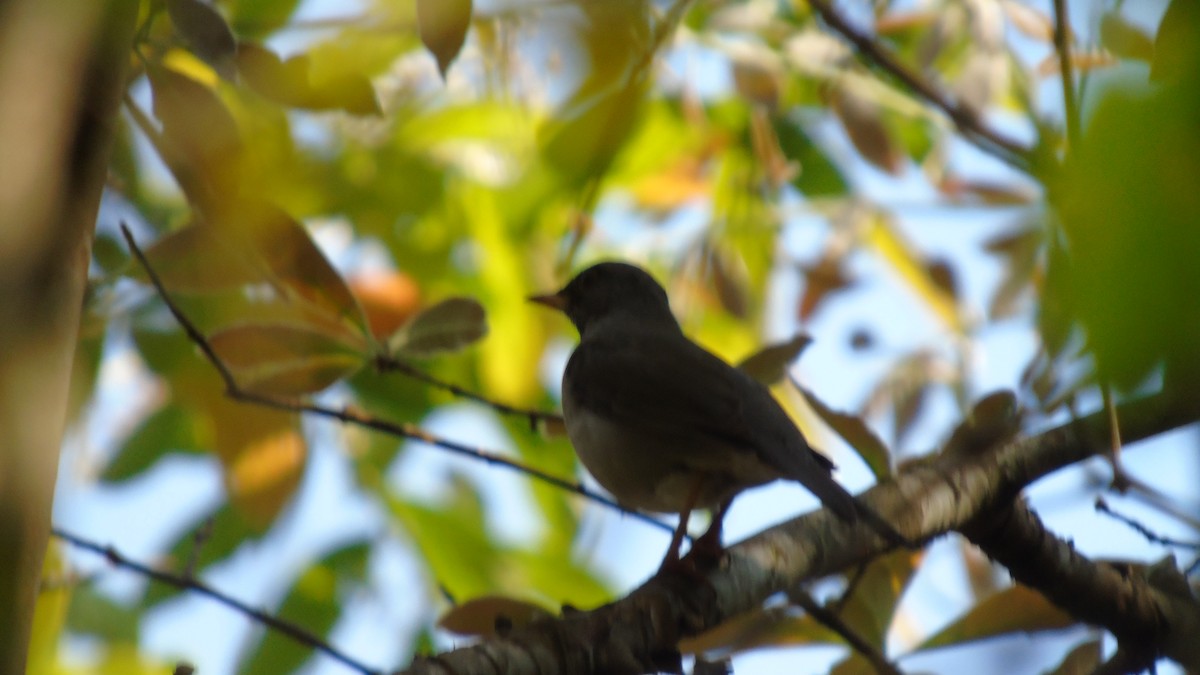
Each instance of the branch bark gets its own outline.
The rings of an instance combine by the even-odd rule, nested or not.
[[[672,669],[678,665],[677,641],[709,629],[738,614],[756,608],[770,595],[871,559],[884,551],[887,545],[865,525],[849,526],[822,509],[776,526],[731,547],[719,567],[706,574],[705,583],[669,575],[656,576],[623,599],[589,612],[578,612],[516,629],[506,636],[431,657],[418,658],[405,673],[467,675],[471,674],[638,673]],[[995,514],[1007,512],[1022,489],[1037,479],[1106,449],[1108,416],[1102,412],[1033,436],[985,448],[952,451],[908,466],[894,482],[878,485],[861,496],[878,513],[889,514],[900,533],[922,542],[961,528],[974,533]],[[1188,635],[1195,635],[1196,605],[1190,598],[1165,599],[1157,590],[1152,605],[1171,611],[1125,614],[1120,598],[1110,598],[1085,611],[1071,601],[1079,593],[1114,592],[1106,573],[1104,585],[1075,578],[1076,593],[1064,594],[1044,584],[1060,584],[1060,575],[1018,577],[1082,619],[1123,635],[1136,635],[1155,652],[1196,667],[1195,646],[1186,644]],[[1200,419],[1200,410],[1169,407],[1161,396],[1121,406],[1123,429],[1132,443]],[[988,541],[988,554],[1013,563],[1028,552],[1026,536],[1005,535]],[[1059,567],[1067,575],[1084,574],[1080,566]]]
[[[139,6],[135,0],[0,0],[0,143],[4,156],[0,169],[0,345],[0,542],[0,672],[25,673],[33,612],[43,557],[48,542],[50,509],[61,441],[67,413],[70,374],[83,301],[91,238],[105,178],[111,131]]]

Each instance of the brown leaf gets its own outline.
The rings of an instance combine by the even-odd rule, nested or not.
[[[877,102],[870,99],[848,80],[843,79],[833,84],[830,94],[832,111],[842,124],[853,144],[863,158],[879,169],[894,176],[901,174],[905,167],[905,158],[887,126]]]
[[[841,256],[834,257],[826,254],[813,265],[802,265],[801,270],[806,280],[798,311],[799,318],[803,321],[810,320],[821,303],[835,292],[850,288],[856,281],[846,273]]]
[[[769,386],[779,383],[786,377],[789,366],[812,341],[811,337],[806,334],[798,334],[787,342],[770,345],[751,355],[738,364],[738,368],[760,383]]]
[[[454,61],[463,46],[472,15],[472,0],[416,0],[419,35],[423,44],[434,56],[438,65],[439,72],[444,79],[449,65]]]
[[[881,480],[890,476],[892,472],[889,450],[882,440],[873,432],[861,418],[834,410],[819,399],[809,390],[801,386],[793,380],[795,386],[822,420],[849,444],[866,463],[876,478]]]
[[[232,80],[234,73],[232,63],[236,50],[236,43],[231,29],[214,7],[198,0],[166,0],[166,8],[172,23],[194,53],[211,66],[224,78]]]
[[[1075,625],[1076,621],[1071,616],[1048,601],[1043,595],[1023,585],[1015,585],[993,595],[979,603],[964,615],[926,640],[913,651],[919,651],[954,645],[1016,633],[1030,633],[1064,628]]]
[[[320,325],[263,324],[249,323],[223,329],[210,336],[209,343],[218,356],[230,369],[241,387],[247,390],[278,395],[296,395],[316,392],[358,370],[365,361],[362,345],[354,346],[347,343],[356,336],[326,332]]]
[[[441,352],[458,350],[481,339],[487,332],[486,314],[484,309],[476,300],[458,297],[444,300],[420,312],[407,324],[389,338],[387,342],[389,353],[394,355],[427,356]]]

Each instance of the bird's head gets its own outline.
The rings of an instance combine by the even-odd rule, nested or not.
[[[572,279],[566,286],[556,293],[529,297],[530,301],[557,309],[565,313],[582,335],[596,326],[616,317],[623,317],[630,327],[670,327],[677,330],[678,325],[670,309],[666,292],[649,274],[637,266],[616,262],[603,262],[585,269]]]

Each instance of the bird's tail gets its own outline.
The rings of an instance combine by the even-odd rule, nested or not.
[[[826,474],[806,477],[800,482],[840,519],[848,523],[854,523],[860,520],[868,525],[892,545],[915,549],[915,543],[902,535],[896,529],[874,510],[860,501],[843,487],[830,475]]]

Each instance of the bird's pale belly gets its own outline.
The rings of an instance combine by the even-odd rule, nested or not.
[[[676,513],[685,508],[698,480],[703,479],[694,508],[713,508],[739,490],[770,480],[740,480],[727,472],[716,472],[688,466],[664,450],[664,445],[671,441],[639,434],[592,414],[578,410],[564,397],[564,410],[568,435],[581,461],[592,476],[624,506],[662,513]]]

